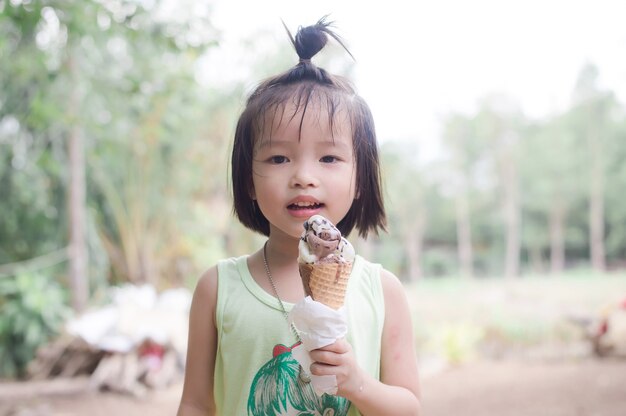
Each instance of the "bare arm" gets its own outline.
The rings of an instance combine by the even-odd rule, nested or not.
[[[382,337],[381,366],[381,380],[379,381],[367,374],[357,365],[350,345],[344,340],[340,340],[329,346],[312,352],[312,358],[316,361],[311,368],[313,375],[333,374],[337,376],[339,389],[338,394],[347,398],[356,406],[363,415],[373,416],[380,415],[420,415],[420,395],[417,362],[410,313],[404,289],[398,279],[388,271],[383,270],[381,274],[385,303],[385,319]]]
[[[189,331],[184,384],[181,400],[177,416],[203,416],[215,414],[215,404],[213,394],[213,380],[217,342],[217,333],[215,321],[215,313],[217,298],[217,268],[213,267],[202,276],[195,289],[191,306],[189,321]]]

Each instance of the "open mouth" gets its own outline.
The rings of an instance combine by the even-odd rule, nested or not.
[[[291,210],[305,210],[318,209],[323,207],[324,205],[323,203],[311,202],[295,202],[297,203],[289,204],[287,208]]]

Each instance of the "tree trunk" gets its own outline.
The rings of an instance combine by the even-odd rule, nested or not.
[[[423,211],[421,210],[415,214],[417,217],[414,225],[405,236],[405,243],[407,259],[408,273],[408,277],[411,282],[416,281],[422,278],[423,274],[423,270],[421,265],[422,257],[424,227],[425,221]]]
[[[457,198],[456,205],[457,244],[457,249],[461,275],[467,277],[473,277],[473,251],[471,231],[471,222],[468,199],[466,192],[463,191],[461,195]]]
[[[79,96],[77,82],[74,82],[70,96],[68,112],[72,120],[72,126],[70,131],[68,143],[69,161],[69,191],[68,195],[69,217],[69,268],[72,304],[75,311],[80,312],[85,309],[88,298],[88,253],[86,241],[86,199],[84,142],[78,122]],[[70,57],[68,61],[69,69],[73,79],[78,78],[74,60]]]
[[[532,270],[536,273],[544,273],[544,262],[540,245],[535,244],[528,248],[529,258]]]
[[[565,247],[564,236],[565,210],[562,201],[556,199],[552,204],[550,209],[549,220],[550,246],[550,272],[553,274],[559,274],[564,271],[565,263]]]
[[[589,139],[589,143],[591,152],[591,173],[589,203],[590,250],[591,262],[594,269],[601,271],[606,270],[604,239],[604,183],[603,170],[602,145],[597,135],[591,134]]]
[[[512,155],[508,154],[504,159],[503,173],[504,187],[504,206],[505,228],[505,265],[504,270],[505,278],[513,278],[519,276],[520,241],[520,226],[519,197],[517,171]]]

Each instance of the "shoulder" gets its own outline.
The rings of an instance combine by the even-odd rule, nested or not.
[[[212,297],[216,296],[218,288],[218,281],[236,271],[240,260],[240,258],[233,257],[220,260],[218,262],[203,273],[197,283],[195,291],[200,297]]]
[[[242,261],[245,265],[246,256],[233,257],[220,260],[214,265],[204,272],[198,280],[195,287],[192,306],[203,314],[209,313],[215,317],[215,311],[219,301],[220,292],[228,291],[231,284],[229,281],[235,281],[240,279],[240,272]]]
[[[396,334],[400,332],[410,331],[410,327],[411,320],[409,302],[405,288],[403,284],[395,274],[383,268],[380,273],[380,278],[384,301],[385,321],[385,331],[389,334]]]
[[[401,282],[394,274],[383,267],[378,263],[373,263],[362,257],[358,256],[359,260],[359,269],[367,282],[371,289],[382,292],[386,300],[388,295],[393,295],[404,294],[404,288]]]
[[[203,273],[197,283],[195,291],[206,295],[217,288],[218,272],[218,265],[214,265]]]
[[[406,296],[406,292],[402,283],[396,275],[389,271],[381,267],[380,274],[380,279],[383,292],[387,305],[389,301],[393,302],[395,300],[404,300]]]
[[[368,289],[381,294],[385,304],[385,309],[389,312],[389,306],[397,306],[397,302],[406,303],[406,298],[404,286],[397,276],[377,263],[372,263],[362,257],[362,260],[364,275],[369,277],[363,280],[367,281]]]
[[[194,292],[192,306],[193,309],[200,309],[204,311],[214,310],[217,300],[218,278],[218,266],[214,265],[203,273],[197,283]]]

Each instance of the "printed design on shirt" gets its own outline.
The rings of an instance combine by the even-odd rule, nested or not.
[[[342,397],[325,394],[318,396],[310,383],[305,383],[300,380],[299,374],[300,364],[292,357],[291,350],[300,343],[296,343],[290,347],[280,344],[276,345],[273,349],[273,358],[261,367],[254,378],[252,383],[248,400],[248,416],[272,416],[283,415],[306,416],[346,416],[351,403]]]

